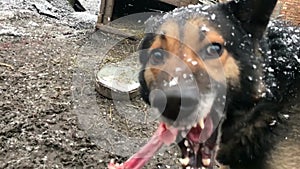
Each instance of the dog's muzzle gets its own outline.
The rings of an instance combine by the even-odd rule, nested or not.
[[[199,100],[201,99],[198,88],[194,87],[183,87],[181,88],[177,86],[173,86],[175,87],[171,87],[163,89],[156,89],[151,91],[150,98],[151,106],[158,109],[159,112],[165,120],[169,121],[172,123],[175,121],[187,121],[193,114],[197,109],[199,104]]]

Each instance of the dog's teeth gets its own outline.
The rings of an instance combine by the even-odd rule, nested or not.
[[[185,146],[188,147],[189,147],[189,144],[187,140],[185,140],[184,143]]]
[[[202,159],[202,161],[203,165],[208,166],[210,165],[211,161],[209,158],[205,158],[207,159]]]
[[[196,122],[193,126],[195,129],[197,127],[197,123]]]
[[[189,163],[190,159],[187,157],[183,159],[181,157],[179,160],[182,165],[187,166]]]
[[[110,163],[115,163],[115,161],[116,160],[112,159],[111,158]]]
[[[166,123],[165,124],[166,129],[168,129],[172,126],[170,124]]]
[[[204,118],[201,118],[199,121],[199,125],[201,129],[204,129],[205,125],[204,124]]]
[[[181,135],[184,139],[185,138],[187,134],[184,130],[183,132],[182,130]]]
[[[189,166],[187,166],[186,169],[191,169],[191,167]]]

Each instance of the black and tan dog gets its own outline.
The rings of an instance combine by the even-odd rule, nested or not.
[[[271,33],[264,35],[271,14],[276,4],[276,0],[240,0],[212,6],[194,6],[178,9],[159,18],[153,18],[148,23],[148,33],[141,44],[140,60],[143,66],[139,76],[141,85],[143,99],[150,104],[154,111],[160,113],[163,126],[168,135],[160,138],[164,142],[177,142],[182,152],[182,159],[180,159],[183,168],[213,168],[219,166],[224,168],[237,169],[295,169],[300,167],[300,76],[299,49],[289,53],[277,52],[280,50],[287,51],[283,42],[279,45],[276,35]],[[128,160],[130,164],[122,168],[141,168],[134,166],[140,163]],[[294,37],[295,41],[289,45],[299,45],[299,40]],[[150,149],[146,146],[140,155]],[[165,141],[166,137],[170,140]]]

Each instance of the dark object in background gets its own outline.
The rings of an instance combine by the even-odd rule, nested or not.
[[[81,5],[81,4],[78,0],[68,0],[68,1],[73,8],[76,12],[83,12],[87,10]]]

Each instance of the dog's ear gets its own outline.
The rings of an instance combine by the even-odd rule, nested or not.
[[[233,13],[236,18],[240,21],[244,29],[254,37],[254,38],[259,39],[261,38],[264,32],[269,21],[271,15],[276,4],[277,0],[234,0],[226,4],[226,5],[230,13]]]

